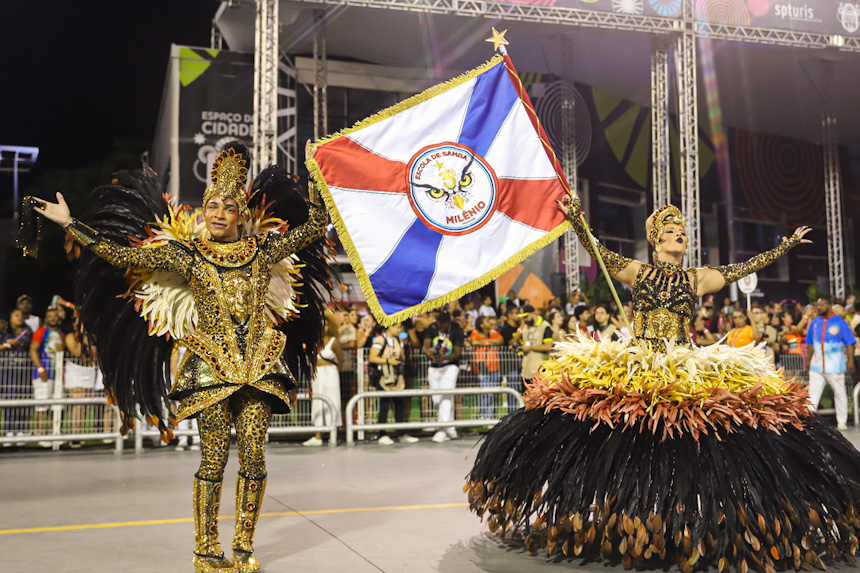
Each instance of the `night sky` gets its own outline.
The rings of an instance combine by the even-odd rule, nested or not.
[[[2,51],[2,79],[0,83],[0,145],[39,146],[40,152],[34,171],[20,176],[20,192],[47,196],[56,191],[66,191],[74,214],[84,208],[89,189],[108,182],[114,170],[140,168],[140,152],[151,149],[158,117],[171,43],[209,47],[211,21],[220,3],[214,0],[94,0],[78,2],[38,0],[16,1],[4,0],[0,6],[0,47]],[[9,246],[0,249],[0,315],[13,308],[16,296],[25,292],[35,297],[36,314],[42,315],[53,294],[72,298],[74,265],[64,258],[62,231],[47,222],[38,260],[22,258],[20,252]],[[0,173],[0,219],[11,217],[12,178],[10,173]]]
[[[5,1],[0,9],[0,45],[2,49],[2,81],[0,85],[0,144],[37,146],[41,148],[36,173],[59,168],[71,168],[111,152],[114,140],[141,140],[151,142],[154,135],[171,43],[208,46],[211,21],[220,3],[213,0],[99,0],[83,2],[29,0],[25,1]]]

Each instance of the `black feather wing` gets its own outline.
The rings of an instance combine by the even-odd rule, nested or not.
[[[278,327],[286,336],[286,343],[283,355],[289,369],[300,380],[309,380],[315,371],[316,355],[323,333],[322,319],[326,306],[326,295],[332,288],[332,270],[326,261],[325,243],[322,238],[296,253],[301,265],[302,281],[304,286],[300,287],[300,304],[305,305],[295,319],[285,322]],[[308,205],[302,194],[302,187],[289,173],[275,165],[263,170],[253,181],[249,203],[250,210],[266,204],[268,213],[286,221],[292,229],[303,224],[310,218]]]
[[[169,369],[172,342],[164,337],[149,336],[147,322],[141,318],[132,299],[122,297],[128,287],[125,277],[126,270],[109,264],[88,250],[83,249],[76,273],[75,303],[80,310],[80,322],[88,340],[97,347],[100,366],[104,375],[105,386],[126,418],[134,419],[138,407],[142,414],[158,417],[162,428],[167,405],[166,395],[169,387],[170,375]],[[129,237],[147,237],[146,226],[159,216],[164,217],[168,211],[162,188],[154,171],[145,165],[141,170],[118,172],[112,184],[98,187],[92,193],[92,206],[77,218],[104,236],[123,245],[129,245]]]

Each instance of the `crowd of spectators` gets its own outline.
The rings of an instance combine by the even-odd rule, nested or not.
[[[364,307],[334,307],[326,314],[325,343],[319,354],[317,379],[312,382],[314,392],[328,395],[336,405],[337,426],[345,424],[345,405],[358,391],[424,388],[444,390],[460,386],[489,387],[506,386],[519,392],[533,378],[541,361],[547,358],[554,343],[575,334],[610,340],[630,339],[630,333],[615,302],[591,301],[582,293],[571,294],[564,302],[559,296],[538,308],[512,291],[494,301],[493,297],[474,294],[388,328],[381,328]],[[843,374],[854,372],[853,338],[860,335],[860,319],[854,295],[843,301],[824,298],[807,306],[791,300],[762,302],[754,301],[749,309],[727,298],[719,306],[713,297],[706,297],[695,311],[690,336],[699,347],[720,343],[740,347],[754,342],[762,346],[768,359],[794,376],[809,377],[811,398],[817,406],[825,383],[833,387],[839,427],[845,424],[847,405],[844,379],[833,379],[834,366],[815,353],[813,339],[824,349],[821,338],[810,326],[818,319],[833,333],[838,325],[840,349],[845,351]],[[77,333],[73,305],[56,296],[42,318],[33,312],[33,298],[23,293],[10,314],[0,316],[0,397],[7,399],[33,398],[46,399],[57,396],[55,353],[62,350],[74,357],[61,382],[64,397],[91,397],[102,389],[95,362],[94,348],[87,355]],[[419,401],[424,420],[431,416],[440,424],[432,438],[438,442],[458,437],[451,421],[463,417],[463,396],[440,393]],[[4,408],[1,413],[6,436],[48,433],[51,420],[62,409],[40,406],[32,409]],[[73,406],[65,416],[70,434],[111,429],[109,409],[95,419],[81,406]],[[470,406],[475,419],[490,420],[516,407],[516,398],[481,393]],[[414,419],[412,399],[381,398],[378,403],[378,422],[385,423],[392,412],[395,423]],[[394,433],[380,432],[378,443],[413,442],[417,439],[402,430]],[[310,414],[313,420],[328,422],[329,412],[314,401]],[[322,445],[322,436],[318,433],[304,445]],[[633,321],[632,302],[624,302],[624,313]],[[358,388],[357,368],[361,367],[365,386]],[[357,352],[364,348],[363,361],[357,363]],[[827,345],[836,339],[827,334]]]
[[[510,291],[495,303],[492,297],[472,295],[406,321],[397,330],[402,356],[405,386],[397,387],[443,389],[458,386],[508,386],[518,391],[534,376],[541,361],[547,358],[554,342],[576,333],[596,338],[620,340],[632,337],[615,302],[590,301],[583,293],[572,294],[565,302],[559,296],[539,309]],[[807,305],[791,300],[761,302],[753,301],[750,309],[727,298],[719,306],[713,297],[706,297],[695,311],[690,334],[695,345],[706,346],[719,343],[739,347],[756,342],[775,366],[785,368],[789,376],[816,379],[815,344],[807,344],[811,323],[818,317],[827,320],[827,326],[843,319],[846,330],[860,337],[860,315],[855,308],[856,297],[830,301],[828,296]],[[387,348],[394,333],[383,330],[366,310],[351,307],[333,313],[338,323],[339,340],[344,351],[345,368],[341,372],[341,404],[358,391],[355,373],[355,348]],[[444,441],[458,436],[456,430],[444,424],[461,417],[462,396],[434,395],[432,411],[440,426],[433,441]],[[482,420],[497,416],[499,404],[493,395],[479,395],[474,416]],[[371,387],[382,390],[373,377],[385,360],[371,350],[367,380]],[[392,401],[397,422],[408,419],[409,402]],[[833,387],[837,410],[844,410],[840,403],[844,396],[844,383],[828,381]],[[853,372],[853,346],[847,336],[841,348],[852,353],[845,361],[845,373]],[[816,407],[823,386],[823,382],[809,389]],[[633,320],[632,302],[622,305],[629,320]],[[388,405],[380,411],[379,423],[388,420]],[[844,412],[839,411],[837,417],[840,427],[844,426]],[[515,407],[515,399],[510,397],[508,409]],[[381,443],[394,443],[387,435]]]

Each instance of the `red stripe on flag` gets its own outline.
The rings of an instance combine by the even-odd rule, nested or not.
[[[556,171],[559,179],[566,188],[570,188],[569,184],[564,174],[559,161],[549,142],[549,139],[535,112],[527,92],[518,75],[511,59],[507,54],[504,58],[509,77],[522,103],[533,126],[537,132],[549,159]]]
[[[565,218],[555,201],[561,200],[566,196],[566,192],[557,179],[529,180],[499,178],[499,196],[497,202],[496,209],[513,219],[534,228],[549,232],[563,222]]]
[[[318,147],[316,157],[327,185],[341,188],[400,193],[406,193],[406,164],[390,160],[371,152],[347,137],[341,137]]]

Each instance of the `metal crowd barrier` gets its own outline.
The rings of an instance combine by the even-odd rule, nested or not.
[[[403,397],[427,397],[435,395],[452,395],[456,396],[480,394],[509,394],[515,398],[520,409],[525,405],[520,393],[511,388],[501,387],[484,387],[482,388],[463,388],[390,391],[379,391],[361,392],[352,397],[348,402],[346,408],[346,442],[348,446],[354,446],[354,431],[359,430],[417,429],[447,427],[490,427],[496,425],[501,419],[456,419],[448,422],[428,421],[393,423],[357,423],[353,421],[353,413],[357,403],[368,398],[376,398],[381,399]]]
[[[117,452],[123,452],[124,438],[119,432],[119,416],[115,407],[109,405],[97,378],[94,389],[68,389],[66,384],[70,363],[81,365],[80,360],[66,353],[56,353],[51,359],[54,372],[54,382],[48,397],[34,398],[33,378],[35,374],[29,352],[4,350],[0,354],[0,448],[13,445],[39,443],[58,451],[63,442],[113,441]],[[267,435],[275,435],[327,433],[330,437],[329,446],[337,445],[337,421],[330,415],[331,425],[311,426],[311,402],[306,394],[298,396],[299,404],[288,414],[274,416]],[[157,429],[147,426],[143,420],[138,420],[134,435],[136,453],[143,450],[143,438],[160,436]],[[335,412],[334,402],[328,396],[316,395],[312,399],[318,400],[329,413]],[[198,431],[174,429],[175,436],[195,436]]]
[[[329,433],[328,447],[336,447],[338,423],[333,414],[335,410],[335,405],[332,399],[325,395],[313,394],[313,400],[321,401],[328,410],[333,424],[320,426],[306,425],[289,425],[294,419],[302,417],[297,403],[296,411],[289,414],[275,415],[267,433],[268,436],[275,435],[288,435],[292,434],[305,435],[319,433]],[[140,453],[144,450],[143,441],[144,437],[155,438],[160,438],[159,430],[146,424],[143,420],[137,420],[140,429],[135,430],[135,452]],[[192,429],[185,430],[173,429],[174,436],[197,436],[199,431]],[[311,402],[310,397],[306,394],[299,394],[297,400]],[[231,429],[231,435],[235,437],[235,429]]]

